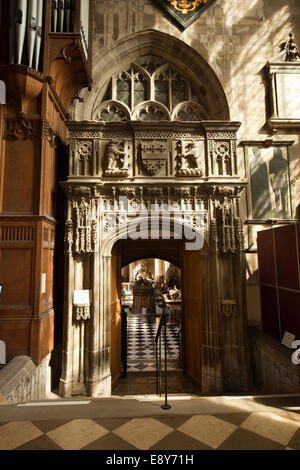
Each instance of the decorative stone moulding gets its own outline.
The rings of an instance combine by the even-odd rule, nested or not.
[[[132,118],[133,120],[148,121],[162,121],[164,120],[169,121],[171,120],[169,111],[165,106],[160,103],[151,101],[140,104],[134,112]]]
[[[240,123],[217,121],[184,122],[180,123],[168,121],[154,122],[132,121],[130,122],[94,122],[77,124],[79,123],[68,122],[69,132],[68,141],[70,145],[70,152],[69,163],[71,179],[78,178],[83,181],[87,177],[91,183],[102,177],[106,180],[118,178],[127,179],[127,185],[135,179],[142,179],[144,183],[148,177],[164,179],[175,178],[197,179],[208,178],[212,180],[216,177],[227,179],[229,184],[229,179],[240,180],[237,170],[237,133]]]
[[[86,202],[85,198],[81,197],[79,201],[77,201],[72,211],[71,217],[66,221],[65,228],[65,253],[82,254],[90,254],[98,251],[98,224],[97,220],[92,218],[92,205],[91,201]]]
[[[108,101],[102,103],[98,109],[94,114],[94,119],[97,120],[107,122],[116,122],[129,121],[131,118],[131,113],[129,108],[123,103],[116,101]]]
[[[107,177],[128,177],[129,175],[129,174],[128,170],[109,169],[108,169],[106,171],[105,169],[104,176]]]
[[[198,177],[203,177],[204,174],[202,169],[180,169],[176,171],[176,176],[180,176],[187,177],[185,176]]]
[[[209,119],[209,115],[206,109],[201,105],[197,103],[187,102],[183,102],[176,106],[176,107],[172,113],[171,118],[172,121],[190,121],[190,122],[206,120]]]

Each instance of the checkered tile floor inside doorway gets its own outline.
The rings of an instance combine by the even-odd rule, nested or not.
[[[154,317],[148,317],[140,315],[136,316],[129,314],[127,320],[127,362],[128,372],[149,371],[154,371],[156,366],[155,363],[155,337],[157,329],[159,323],[159,319]],[[179,367],[179,347],[178,326],[171,325],[167,325],[167,344],[168,366],[168,370],[177,370]],[[162,334],[162,358],[164,358],[164,339]]]

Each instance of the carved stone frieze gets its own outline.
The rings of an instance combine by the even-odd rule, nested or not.
[[[184,197],[191,196],[192,194],[192,188],[188,186],[182,186],[178,187],[173,187],[172,189],[172,193],[176,196]]]
[[[101,185],[86,186],[70,185],[64,185],[66,195],[69,197],[78,196],[85,197],[89,197],[96,198],[100,196]]]
[[[161,187],[148,187],[145,192],[146,192],[147,195],[154,197],[161,197],[164,193],[164,189]]]
[[[74,129],[69,131],[69,140],[74,139],[99,139],[103,136],[102,135],[101,129],[97,130],[76,130]]]
[[[236,138],[236,132],[234,131],[208,131],[207,134],[207,139],[214,140],[229,140],[231,139],[235,140]]]
[[[171,130],[159,130],[155,129],[151,130],[145,130],[136,130],[134,134],[136,139],[167,139],[176,140],[183,139],[190,140],[188,139],[204,140],[204,135],[198,132],[194,132]]]
[[[125,196],[127,197],[132,196],[136,196],[138,191],[139,191],[139,188],[133,187],[121,186],[120,188],[119,186],[117,191],[120,196]]]

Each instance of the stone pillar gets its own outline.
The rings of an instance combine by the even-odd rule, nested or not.
[[[92,390],[90,390],[91,396],[106,395],[111,395],[111,383],[110,360],[110,298],[111,256],[101,255],[100,260],[100,309],[98,334],[100,339],[99,346],[99,373],[98,382],[93,385]]]
[[[93,296],[93,305],[90,324],[90,335],[89,358],[89,375],[87,383],[88,396],[94,396],[100,379],[99,374],[100,360],[100,276],[99,253],[92,254],[91,281]]]
[[[65,256],[65,294],[64,309],[63,330],[64,332],[63,337],[62,360],[62,372],[59,387],[59,394],[63,397],[68,397],[72,396],[73,386],[74,386],[73,369],[74,340],[73,337],[73,297],[75,269],[74,260],[72,253],[67,253]]]

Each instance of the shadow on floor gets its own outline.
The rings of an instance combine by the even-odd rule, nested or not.
[[[155,372],[131,372],[133,373],[128,373],[126,378],[121,378],[112,391],[112,396],[133,395],[139,394],[152,395],[157,393],[156,382],[156,376]],[[191,381],[187,376],[183,375],[181,371],[168,372],[167,383],[167,389],[169,394],[178,394],[201,395],[200,387]],[[162,393],[164,393],[163,380],[162,378]]]

